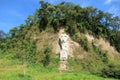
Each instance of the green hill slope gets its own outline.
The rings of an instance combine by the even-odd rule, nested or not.
[[[57,5],[53,5],[43,1],[40,1],[40,3],[41,7],[36,11],[35,15],[30,15],[26,21],[26,24],[21,24],[20,26],[12,28],[9,33],[10,34],[5,35],[5,33],[1,32],[0,33],[0,79],[3,80],[9,80],[7,79],[14,80],[27,80],[37,80],[50,80],[65,80],[77,79],[84,80],[82,79],[88,80],[86,79],[94,80],[92,79],[99,80],[107,80],[107,78],[101,78],[104,77],[120,78],[120,68],[119,70],[120,64],[120,38],[119,23],[120,19],[118,16],[114,17],[110,14],[109,13],[105,13],[102,11],[95,8],[89,7],[83,8],[77,5],[75,5],[71,3],[67,3],[63,2]],[[60,65],[61,63],[59,57],[60,50],[59,39],[59,35],[63,33],[65,33],[70,36],[69,41],[70,48],[69,51],[69,55],[66,66],[68,67],[68,69],[63,71],[59,70]]]

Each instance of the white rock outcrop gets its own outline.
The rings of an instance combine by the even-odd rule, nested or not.
[[[59,43],[61,48],[60,53],[60,60],[62,61],[66,61],[68,57],[68,51],[69,47],[68,42],[69,36],[66,34],[61,34],[59,37]]]

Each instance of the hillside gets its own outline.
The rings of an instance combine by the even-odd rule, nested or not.
[[[59,4],[55,5],[53,5],[43,1],[40,1],[40,3],[41,7],[37,10],[35,14],[33,15],[28,16],[27,20],[25,20],[27,24],[21,24],[20,26],[12,28],[9,33],[10,34],[5,34],[5,33],[1,31],[0,34],[0,80],[14,80],[12,79],[19,80],[50,80],[48,79],[57,80],[68,80],[75,79],[84,80],[82,79],[89,80],[94,80],[92,79],[99,80],[111,80],[120,79],[120,43],[120,37],[119,24],[120,18],[117,16],[113,17],[112,14],[106,13],[102,11],[95,8],[89,7],[83,8],[77,5],[75,5],[71,3],[67,3],[63,2]],[[60,37],[62,34],[62,38],[67,36],[68,39],[62,41]],[[67,54],[62,56],[63,60],[61,58],[61,53]],[[63,47],[67,47],[65,49],[65,51]]]

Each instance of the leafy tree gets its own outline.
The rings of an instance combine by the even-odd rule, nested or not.
[[[120,24],[120,20],[118,16],[114,17],[113,17],[111,21],[111,25],[114,31],[115,31],[119,30]]]
[[[18,30],[18,29],[19,28],[15,27],[11,29],[10,32],[9,32],[12,37],[14,37],[16,34]]]
[[[0,30],[0,41],[2,41],[5,37],[6,39],[7,35],[4,31]]]

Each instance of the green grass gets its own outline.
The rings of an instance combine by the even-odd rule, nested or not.
[[[19,60],[14,60],[6,58],[7,57],[1,57],[0,55],[0,80],[114,80],[116,79],[103,78],[99,76],[90,74],[91,73],[84,72],[80,71],[82,72],[61,72],[57,70],[57,68],[50,67],[46,67],[46,68],[39,64],[40,65],[36,64],[28,64],[27,67],[26,72],[26,76],[23,76],[23,67],[22,62],[18,61]]]
[[[94,75],[93,75],[86,73],[75,73],[61,72],[43,72],[43,73],[39,71],[32,72],[28,73],[25,77],[23,76],[21,71],[7,71],[7,72],[2,74],[2,76],[0,73],[0,80],[115,80],[113,79],[109,79],[105,78],[107,79]]]

